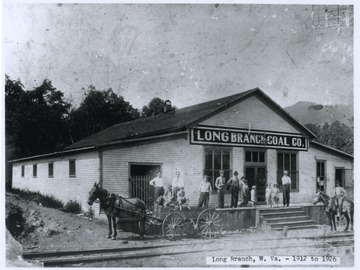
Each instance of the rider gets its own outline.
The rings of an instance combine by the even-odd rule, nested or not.
[[[336,182],[335,193],[335,197],[336,197],[339,208],[338,213],[338,217],[340,217],[342,210],[343,203],[344,199],[347,195],[347,194],[346,190],[342,187],[340,186],[340,182],[338,179]]]

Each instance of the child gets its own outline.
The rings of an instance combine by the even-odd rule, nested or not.
[[[185,193],[183,185],[180,189],[180,191],[178,191],[177,196],[177,202],[179,206],[179,209],[182,210],[182,206],[184,203],[189,210],[190,208],[189,204],[189,200],[190,199],[186,198]]]
[[[158,199],[158,201],[159,205],[163,205],[164,207],[168,207],[170,204],[174,202],[174,195],[172,189],[172,185],[169,185],[167,190],[166,190],[165,194],[160,196]]]
[[[250,191],[252,205],[253,205],[257,202],[256,193],[256,186],[255,185],[253,186],[252,187],[251,193]]]
[[[279,194],[278,184],[274,183],[273,186],[272,195],[272,199],[274,203],[274,207],[276,207],[277,209],[279,201],[278,192]]]
[[[267,206],[272,207],[272,191],[271,184],[267,184],[267,187],[265,191],[266,202]]]
[[[243,201],[242,206],[247,206],[249,201],[249,190],[248,183],[246,179],[243,180],[242,191]]]

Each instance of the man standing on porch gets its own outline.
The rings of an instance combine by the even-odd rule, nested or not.
[[[288,171],[286,169],[284,172],[284,176],[282,177],[283,193],[283,205],[289,207],[290,199],[290,193],[291,183],[291,179],[288,175]]]
[[[220,176],[217,179],[216,177],[215,187],[217,188],[218,196],[218,207],[220,208],[224,208],[224,194],[225,190],[226,180],[224,176],[224,171],[222,170],[219,171]]]
[[[159,170],[157,173],[157,177],[156,177],[149,182],[150,185],[154,186],[155,189],[154,194],[154,202],[157,202],[158,198],[163,195],[164,195],[164,182],[162,176],[161,178],[161,173]]]
[[[237,208],[238,202],[238,196],[240,189],[240,180],[238,177],[238,173],[236,170],[234,173],[234,176],[230,178],[227,182],[228,183],[226,184],[231,186],[230,191],[231,189],[231,203],[230,208]]]

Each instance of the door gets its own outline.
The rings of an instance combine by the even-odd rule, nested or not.
[[[253,167],[246,167],[245,171],[246,175],[245,176],[248,182],[249,187],[250,191],[254,185],[256,186],[257,194],[257,198],[258,202],[265,202],[265,193],[267,181],[266,180],[266,167],[255,167],[251,166]]]
[[[135,197],[140,199],[144,201],[148,209],[153,205],[154,201],[154,188],[149,185],[149,181],[156,177],[158,171],[161,171],[161,165],[155,164],[130,164],[129,192],[131,198]]]

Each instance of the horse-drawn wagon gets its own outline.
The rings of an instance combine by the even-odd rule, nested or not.
[[[100,207],[108,217],[109,229],[108,238],[116,239],[117,233],[117,222],[122,230],[138,234],[142,237],[145,235],[153,235],[161,233],[169,240],[176,240],[180,238],[185,234],[192,235],[200,235],[204,238],[215,238],[221,235],[223,227],[223,220],[220,212],[213,208],[206,209],[200,208],[196,208],[179,210],[174,208],[164,208],[160,206],[155,206],[153,211],[147,211],[145,204],[142,200],[135,198],[131,198],[127,199],[117,195],[112,194],[95,183],[89,194],[88,202],[91,206],[94,202],[100,202]]]

